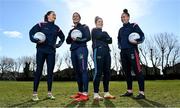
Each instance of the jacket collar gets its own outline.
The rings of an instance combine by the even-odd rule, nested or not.
[[[48,24],[52,24],[53,26],[54,22],[51,22],[47,21]]]
[[[123,27],[127,27],[131,24],[129,22],[125,24],[123,24]]]
[[[79,23],[74,27],[78,27],[82,25],[83,24]]]

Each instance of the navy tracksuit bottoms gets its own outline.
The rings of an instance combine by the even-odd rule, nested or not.
[[[36,61],[37,65],[36,72],[34,74],[35,78],[34,76],[34,87],[33,91],[36,92],[37,92],[38,86],[39,86],[39,82],[41,77],[44,64],[45,60],[47,64],[47,79],[48,91],[51,91],[52,87],[53,76],[53,72],[55,63],[55,51],[48,52],[47,50],[43,49],[43,50],[39,48],[37,48]]]
[[[88,92],[88,83],[89,81],[87,67],[88,55],[88,51],[87,47],[80,47],[71,51],[71,57],[73,68],[76,73],[76,78],[78,86],[79,93],[80,92]]]
[[[140,62],[139,53],[137,48],[133,48],[129,49],[121,49],[121,59],[123,71],[125,72],[127,84],[127,88],[128,90],[132,90],[132,81],[133,81],[131,72],[132,72],[133,70],[136,75],[138,81],[139,89],[140,91],[144,91],[144,78],[141,68]]]
[[[103,47],[104,46],[100,47],[102,46],[98,47],[94,49],[93,48],[93,53],[94,63],[95,69],[93,81],[94,85],[93,83],[94,87],[94,93],[98,93],[99,91],[99,87],[102,74],[103,72],[103,82],[104,92],[108,92],[109,90],[109,85],[110,75],[111,59],[109,48]]]

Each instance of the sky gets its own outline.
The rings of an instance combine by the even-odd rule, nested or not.
[[[72,12],[79,12],[82,18],[81,23],[88,25],[91,30],[94,26],[94,20],[95,16],[99,16],[103,18],[104,22],[104,26],[103,30],[107,31],[113,39],[113,46],[117,48],[117,36],[119,28],[122,27],[121,19],[120,19],[123,9],[126,8],[128,9],[131,16],[130,22],[136,22],[147,36],[159,33],[165,33],[163,32],[173,33],[178,36],[178,40],[180,41],[180,0],[0,0],[0,57],[5,56],[9,57],[16,58],[23,56],[30,56],[35,54],[36,52],[35,44],[30,41],[29,36],[29,30],[37,23],[43,21],[43,17],[47,11],[51,10],[55,11],[57,15],[56,24],[61,28],[64,33],[66,37],[73,24],[72,21]],[[68,51],[70,46],[65,43],[56,51],[62,56]],[[88,47],[91,51],[91,42],[88,42]]]

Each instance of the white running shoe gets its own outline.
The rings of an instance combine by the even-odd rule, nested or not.
[[[33,94],[32,99],[32,101],[39,101],[39,99],[37,94]]]
[[[103,100],[103,96],[102,98],[98,93],[94,93],[94,100]]]
[[[115,99],[115,96],[111,95],[109,92],[105,92],[104,94],[104,98],[107,99]]]
[[[51,94],[53,93],[48,93],[48,94],[47,98],[53,100],[55,100],[55,97]]]

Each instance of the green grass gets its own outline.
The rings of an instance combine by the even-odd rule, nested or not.
[[[105,100],[101,101],[98,103],[94,103],[93,100],[93,89],[92,82],[90,82],[89,91],[90,89],[90,100],[86,102],[74,103],[72,99],[68,97],[77,91],[77,87],[76,82],[54,82],[53,85],[53,94],[55,95],[56,99],[57,100],[48,100],[46,99],[47,91],[47,86],[46,82],[41,82],[39,88],[39,95],[40,101],[36,102],[32,102],[31,100],[32,92],[32,82],[22,82],[4,81],[0,81],[0,106],[3,107],[10,107],[8,106],[17,107],[48,107],[48,106],[53,107],[85,107],[138,107],[180,107],[180,80],[163,80],[159,81],[146,81],[146,100],[135,100],[132,98],[119,97],[119,95],[125,92],[126,87],[126,83],[124,82],[111,82],[110,85],[110,90],[111,94],[115,95],[117,99],[113,100]],[[134,82],[134,94],[136,95],[138,92],[138,87],[137,82]],[[102,96],[103,94],[102,83],[101,82],[100,93]]]

